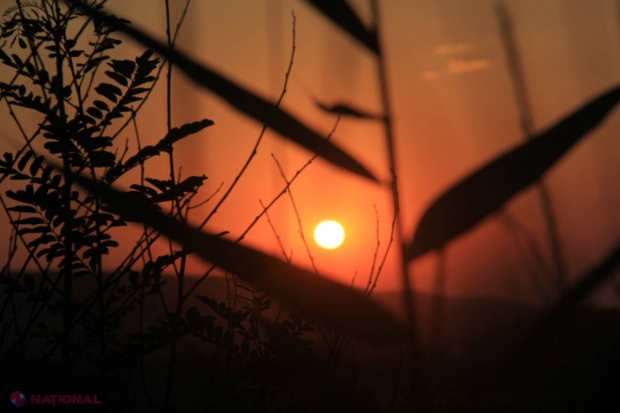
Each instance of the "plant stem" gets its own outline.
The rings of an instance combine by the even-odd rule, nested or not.
[[[175,367],[177,352],[177,328],[173,328],[173,334],[170,345],[163,405],[162,406],[162,412],[164,412],[169,408],[174,378]],[[167,61],[166,91],[166,103],[167,131],[170,132],[171,128],[171,80],[172,68],[170,60]],[[166,32],[168,47],[171,48],[170,19],[169,0],[165,0],[166,22]],[[179,315],[182,304],[182,278],[180,273],[176,273],[179,283],[177,287],[177,300],[176,315]],[[174,159],[171,148],[169,155],[170,177],[173,186],[175,182],[174,169]]]
[[[64,364],[69,362],[71,350],[71,336],[70,332],[72,317],[71,299],[72,295],[72,275],[73,245],[72,239],[73,221],[71,206],[71,196],[73,180],[69,156],[70,139],[66,134],[66,113],[62,94],[63,86],[63,57],[61,51],[61,43],[64,29],[62,22],[59,3],[55,3],[55,22],[54,41],[57,49],[56,60],[56,74],[57,78],[56,95],[59,115],[56,121],[56,136],[63,143],[62,148],[64,184],[62,189],[63,193],[65,222],[62,230],[64,234],[65,262],[63,274],[64,278],[63,295],[64,306],[63,311],[63,324],[64,338],[62,346],[62,360]]]
[[[377,59],[378,76],[380,85],[381,99],[384,115],[383,120],[388,156],[389,165],[393,175],[396,174],[397,167],[395,141],[393,129],[392,114],[390,98],[389,94],[388,77],[386,63],[380,46],[380,54]],[[411,328],[414,320],[413,313],[413,305],[412,301],[408,267],[403,252],[404,240],[402,227],[402,223],[400,217],[400,209],[397,197],[392,197],[396,220],[396,231],[397,239],[401,247],[401,260],[402,278],[404,289],[404,296],[408,320]],[[380,30],[379,12],[377,0],[371,0],[373,17],[378,39]],[[391,185],[394,190],[395,178],[392,175]]]
[[[518,109],[520,113],[522,131],[526,140],[534,139],[535,135],[533,117],[526,86],[520,57],[515,40],[510,16],[504,4],[500,2],[497,6],[497,14],[507,55],[508,65],[514,89]],[[557,279],[558,294],[561,298],[566,291],[566,273],[556,217],[553,210],[552,199],[548,186],[542,180],[536,183],[539,193],[541,206],[546,225],[547,236],[550,242],[551,252],[556,271]]]
[[[445,248],[438,251],[436,281],[436,290],[434,299],[433,318],[433,329],[432,342],[435,347],[442,351],[443,351],[443,347],[437,347],[441,342],[441,337],[443,333],[444,317],[444,304],[446,280],[446,252]]]
[[[392,198],[396,236],[399,247],[400,259],[400,269],[403,287],[402,292],[407,322],[408,341],[411,358],[411,390],[422,403],[425,396],[425,384],[422,378],[424,368],[416,332],[416,318],[409,270],[405,252],[405,243],[398,195],[396,145],[393,127],[393,113],[391,107],[390,91],[388,81],[388,72],[381,36],[381,19],[378,0],[370,0],[372,19],[377,40],[378,49],[377,58],[377,74],[380,88],[385,138],[388,154],[388,158],[391,174],[391,180]]]
[[[387,69],[380,36],[381,29],[380,22],[380,14],[377,0],[370,0],[375,29],[379,46],[379,52],[377,59],[378,78],[380,86],[381,100],[384,117],[383,120],[390,170],[392,171],[391,186],[394,191],[397,191],[395,174],[397,170],[397,166],[395,140],[393,128],[393,122],[389,90]],[[409,272],[404,253],[404,244],[405,246],[398,196],[393,196],[392,198],[396,224],[395,227],[397,240],[400,244],[402,280],[404,286],[403,293],[406,306],[406,312],[412,341],[415,341],[413,332],[415,320],[412,293],[409,276]]]

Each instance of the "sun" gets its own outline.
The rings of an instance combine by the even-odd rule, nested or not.
[[[327,249],[335,249],[341,245],[345,237],[345,232],[341,224],[333,220],[326,220],[318,224],[314,232],[315,242],[321,247]]]

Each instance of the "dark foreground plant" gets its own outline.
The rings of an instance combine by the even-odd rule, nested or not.
[[[124,20],[105,13],[100,2],[67,1],[67,6],[44,0],[33,3],[20,2],[6,13],[0,37],[5,40],[0,58],[16,75],[10,82],[0,84],[2,96],[26,143],[21,150],[5,154],[0,165],[1,180],[14,184],[0,199],[13,228],[8,263],[2,269],[3,300],[0,308],[2,364],[23,368],[17,384],[73,392],[95,383],[105,396],[107,411],[172,411],[180,406],[212,411],[376,411],[378,407],[371,398],[324,367],[313,351],[311,334],[317,325],[331,328],[340,347],[342,337],[357,337],[376,343],[410,346],[413,357],[405,367],[412,373],[408,393],[420,390],[417,334],[412,313],[406,328],[366,298],[371,288],[362,293],[239,243],[245,233],[235,241],[200,230],[221,204],[217,204],[197,229],[186,224],[193,200],[206,176],[180,177],[174,165],[173,148],[182,139],[214,124],[207,119],[173,128],[170,112],[171,70],[177,67],[203,88],[214,93],[245,114],[316,154],[307,162],[319,157],[371,181],[375,177],[352,157],[274,104],[244,89],[174,49],[167,1],[167,44],[159,43]],[[423,254],[441,249],[500,209],[505,203],[537,181],[607,116],[620,99],[616,88],[589,103],[548,131],[491,162],[444,193],[423,216],[410,243],[397,236],[403,267]],[[108,54],[121,43],[113,34],[121,30],[167,60],[168,132],[154,145],[142,146],[136,131],[137,149],[114,150],[118,134],[130,123],[138,131],[136,113],[159,77],[162,65],[150,50],[132,60],[114,60]],[[322,107],[339,114],[383,120],[390,157],[395,223],[398,218],[396,172],[385,68],[378,35],[378,3],[374,2],[375,28],[367,28],[344,1],[309,1],[378,57],[384,107],[383,116],[368,116],[346,104]],[[534,346],[619,265],[617,249],[565,296],[559,307],[526,338],[522,348]],[[185,338],[193,338],[210,363],[201,363],[193,402],[183,404],[178,371]],[[142,234],[114,272],[103,271],[112,249],[120,250],[115,226],[140,225]],[[232,277],[234,287],[228,299],[201,293],[190,305],[190,297],[216,266]],[[214,266],[189,289],[186,284],[185,264],[188,254],[196,254]],[[148,177],[146,166],[160,156],[169,157],[169,179]],[[161,234],[177,242],[182,248],[157,257],[151,247]],[[171,269],[178,282],[172,306],[165,296],[163,272]],[[37,130],[29,135],[16,107],[38,114]],[[146,323],[147,305],[153,299],[164,311],[158,322]],[[430,399],[407,399],[402,403],[404,410],[416,405],[430,408]],[[129,317],[137,312],[138,331],[122,331]],[[156,385],[151,366],[164,366],[164,379]],[[287,311],[272,318],[273,299],[286,305]],[[162,349],[167,349],[164,363],[152,362]],[[140,181],[132,183],[130,171],[139,168]],[[297,174],[265,209],[264,213],[290,186]],[[404,297],[411,303],[406,270]],[[90,39],[81,39],[87,28],[94,33]],[[48,371],[54,380],[44,381]]]
[[[340,382],[318,369],[308,348],[312,341],[304,337],[315,328],[296,311],[287,311],[281,321],[266,321],[272,302],[266,291],[314,320],[328,323],[377,342],[399,337],[400,325],[352,290],[215,235],[203,239],[206,250],[192,245],[202,233],[173,230],[176,220],[187,221],[193,200],[207,176],[192,176],[182,179],[175,169],[173,151],[178,142],[214,124],[207,119],[172,128],[170,109],[171,58],[167,63],[168,131],[155,145],[142,145],[136,118],[165,65],[149,50],[132,60],[113,59],[114,49],[122,44],[115,34],[129,22],[111,15],[94,15],[84,21],[81,7],[42,0],[28,3],[18,2],[5,13],[0,37],[3,41],[0,60],[15,73],[11,81],[0,83],[0,95],[26,143],[19,150],[5,153],[0,161],[1,182],[12,184],[0,199],[12,227],[9,258],[0,275],[3,296],[0,308],[2,362],[30,364],[12,385],[36,387],[50,368],[55,387],[64,392],[74,391],[94,379],[108,410],[130,410],[137,403],[135,382],[132,396],[122,389],[129,383],[123,376],[138,370],[146,407],[155,410],[171,408],[180,339],[190,335],[214,349],[214,363],[222,353],[226,392],[215,390],[205,405],[223,406],[233,394],[242,395],[247,407],[264,409],[284,386],[286,373],[294,366],[309,372],[305,380],[328,385],[342,394]],[[189,297],[203,277],[191,289],[184,288],[186,256],[195,252],[256,286],[235,285],[235,303],[199,294],[196,305],[187,307]],[[362,175],[372,176],[349,156],[277,108],[255,99],[254,107],[268,108],[270,126],[298,135],[301,144],[319,152],[322,157]],[[153,391],[145,358],[165,348],[169,349],[162,402]],[[122,242],[117,228],[130,222],[141,223],[144,229],[127,256],[110,260],[113,250],[118,256]],[[151,247],[160,234],[176,233],[183,248],[156,257]],[[105,201],[97,192],[107,190],[117,181],[129,186],[120,204]],[[165,271],[172,269],[178,281],[176,303],[171,305],[163,293]],[[147,167],[162,156],[169,157],[169,178],[148,177]],[[162,306],[165,318],[155,325],[146,325],[145,312],[151,301]],[[250,95],[217,77],[216,89],[231,98]],[[118,136],[133,124],[138,145],[133,150],[128,142],[119,145]],[[37,118],[34,133],[17,108],[22,108]],[[168,15],[166,52],[173,50],[175,40]],[[77,184],[85,185],[82,176],[88,176],[96,191],[81,191]],[[244,379],[232,374],[238,362],[246,363]],[[138,331],[121,333],[138,316]],[[139,170],[139,180],[131,184],[132,170]],[[101,10],[104,1],[90,3],[94,10]],[[60,371],[73,372],[61,380]],[[118,263],[115,271],[109,271],[110,263]],[[349,304],[343,312],[342,302]]]
[[[174,214],[182,213],[207,177],[194,175],[179,181],[150,178],[144,175],[144,165],[152,158],[171,153],[176,142],[214,124],[207,119],[170,129],[156,145],[139,147],[131,154],[128,145],[119,154],[117,137],[134,117],[157,80],[156,71],[160,61],[150,50],[132,60],[115,60],[110,55],[122,42],[114,36],[121,19],[79,21],[82,13],[77,7],[67,7],[57,2],[18,3],[4,14],[1,37],[4,43],[0,56],[2,63],[16,74],[10,83],[0,83],[0,94],[26,143],[19,151],[5,153],[0,163],[1,180],[14,183],[0,200],[13,229],[10,258],[2,271],[2,282],[5,286],[1,310],[3,351],[6,358],[16,354],[31,358],[33,350],[43,353],[40,362],[56,360],[68,367],[84,359],[99,369],[99,382],[106,397],[108,389],[118,393],[114,360],[124,341],[118,331],[126,316],[163,285],[161,273],[185,255],[181,252],[159,257],[145,255],[154,235],[147,227],[131,253],[111,273],[105,257],[119,247],[117,227],[126,225],[126,220],[103,206],[98,198],[78,190],[73,181],[74,173],[85,173],[94,180],[108,185],[127,176],[132,169],[141,168],[141,179],[131,186],[135,202],[154,206],[175,202]],[[30,123],[25,125],[17,108],[26,108],[37,127],[33,133]],[[45,158],[61,160],[61,172],[44,162]],[[144,258],[144,269],[140,272],[134,268]],[[16,254],[23,247],[27,254]]]

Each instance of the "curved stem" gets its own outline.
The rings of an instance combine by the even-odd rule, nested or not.
[[[419,363],[416,367],[411,369],[412,385],[412,391],[420,393],[423,382],[421,376],[421,361],[419,345],[417,338],[415,310],[413,300],[413,293],[407,259],[405,253],[405,244],[399,202],[397,182],[397,165],[395,137],[393,127],[393,115],[391,104],[387,66],[381,39],[381,19],[378,0],[370,0],[372,15],[378,48],[377,59],[377,72],[382,104],[384,130],[391,176],[392,202],[394,213],[396,238],[399,246],[401,274],[403,287],[402,292],[407,321],[408,338],[412,363]]]

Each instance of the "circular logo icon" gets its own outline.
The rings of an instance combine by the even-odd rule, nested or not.
[[[24,394],[23,394],[19,391],[15,391],[10,395],[10,399],[11,403],[17,407],[19,407],[23,406],[26,402],[26,398]]]

